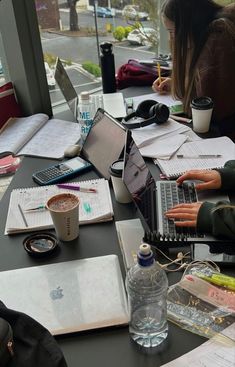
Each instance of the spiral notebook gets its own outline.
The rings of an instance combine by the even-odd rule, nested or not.
[[[192,142],[184,143],[174,155],[169,160],[159,159],[154,160],[161,170],[163,174],[170,178],[175,178],[179,176],[185,172],[192,169],[207,169],[222,168],[227,161],[235,158],[235,146],[232,140],[228,137],[222,136],[223,137],[198,140]],[[202,158],[202,155],[207,156]],[[180,154],[181,158],[178,157]]]
[[[36,230],[43,230],[53,228],[52,220],[49,212],[44,209],[29,211],[27,210],[40,206],[44,206],[48,199],[54,195],[63,192],[71,192],[77,195],[80,199],[79,212],[79,225],[85,224],[101,222],[112,220],[113,214],[113,210],[109,186],[108,181],[104,179],[96,179],[79,182],[80,186],[86,188],[96,188],[96,193],[88,193],[79,191],[63,189],[59,188],[55,185],[36,187],[14,189],[11,194],[8,211],[5,229],[5,234],[11,234]],[[76,181],[75,185],[79,184]]]

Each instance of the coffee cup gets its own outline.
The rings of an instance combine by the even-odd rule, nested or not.
[[[114,192],[116,201],[120,203],[130,203],[132,200],[131,196],[124,183],[122,179],[122,175],[124,166],[124,161],[122,160],[118,160],[114,162],[113,162],[109,170],[111,175],[111,179]]]
[[[71,241],[78,237],[79,231],[79,198],[75,194],[69,193],[61,193],[50,197],[46,204],[46,207],[50,213],[55,229],[58,239],[65,241]]]
[[[193,130],[198,133],[205,133],[209,131],[211,119],[213,108],[213,102],[211,98],[206,96],[202,96],[204,97],[199,97],[192,100],[191,104],[192,114]]]

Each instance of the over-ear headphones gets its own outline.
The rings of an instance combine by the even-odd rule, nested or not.
[[[170,113],[169,108],[165,105],[161,103],[159,103],[154,100],[145,100],[140,103],[137,108],[136,111],[126,116],[122,122],[123,126],[128,129],[133,129],[147,126],[154,123],[159,124],[161,124],[167,121],[169,117]],[[144,119],[142,121],[134,122],[126,122],[135,117],[140,117]]]

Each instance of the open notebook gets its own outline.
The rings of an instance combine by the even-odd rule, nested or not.
[[[128,324],[128,315],[125,290],[119,264],[118,257],[114,255],[103,256],[58,263],[0,272],[0,289],[1,299],[7,307],[23,312],[34,318],[44,326],[54,335],[98,328],[116,325]]]
[[[11,194],[5,230],[5,234],[11,234],[36,230],[43,230],[53,228],[52,220],[49,212],[44,209],[32,211],[26,211],[29,209],[44,205],[51,196],[63,192],[71,192],[79,196],[80,201],[79,210],[79,224],[84,224],[100,222],[112,220],[113,214],[113,210],[108,181],[104,179],[96,179],[79,182],[82,188],[95,188],[97,193],[89,193],[58,188],[56,185],[45,186],[41,187],[21,188],[13,190]],[[23,215],[22,214],[20,208],[22,209]]]

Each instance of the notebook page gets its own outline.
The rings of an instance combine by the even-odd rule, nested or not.
[[[218,138],[204,139],[183,144],[178,151],[174,154],[170,160],[157,159],[156,162],[164,174],[169,177],[176,177],[182,174],[182,173],[191,169],[210,169],[223,167],[226,162],[231,159],[235,159],[235,146],[231,139],[227,137],[220,137]],[[200,155],[201,154],[219,154],[222,156],[217,158],[190,158],[190,156],[193,157]],[[185,156],[189,158],[176,158],[178,154]]]
[[[52,220],[49,212],[44,209],[27,212],[27,209],[33,208],[45,204],[50,197],[61,192],[71,192],[78,196],[80,200],[79,211],[79,223],[84,224],[108,220],[111,220],[113,215],[113,211],[108,181],[104,179],[98,179],[96,180],[84,181],[78,183],[83,187],[90,188],[94,188],[98,191],[95,193],[87,193],[78,191],[58,188],[56,185],[31,188],[25,188],[13,190],[11,194],[5,230],[5,234],[15,233],[29,231],[31,230],[53,228]],[[26,226],[19,209],[18,205],[19,203],[23,211],[28,227]],[[75,184],[78,185],[77,181]]]

